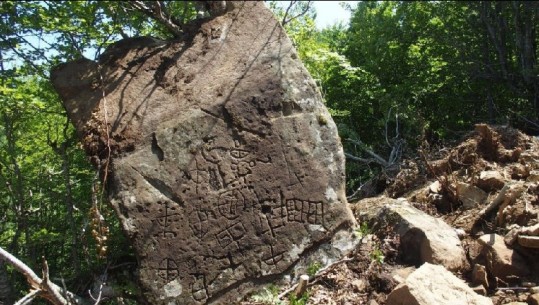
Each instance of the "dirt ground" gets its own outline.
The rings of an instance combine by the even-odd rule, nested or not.
[[[480,124],[459,144],[452,147],[430,147],[422,150],[416,159],[407,161],[383,193],[376,197],[350,202],[355,213],[367,209],[388,198],[404,197],[415,207],[432,216],[442,219],[458,231],[467,255],[469,266],[455,274],[472,286],[472,267],[477,261],[477,238],[484,234],[496,233],[507,238],[513,233],[538,224],[539,198],[539,140],[508,127],[497,127]],[[246,304],[306,304],[337,305],[356,304],[381,305],[386,304],[386,296],[415,268],[402,263],[402,255],[407,249],[401,249],[398,237],[389,226],[373,230],[363,223],[356,233],[363,239],[355,252],[344,260],[312,276],[308,286],[308,296],[302,300],[292,301],[282,293],[286,287],[276,288],[264,297],[252,298]],[[532,276],[503,279],[488,275],[489,286],[483,293],[490,297],[495,305],[500,305],[518,301],[526,303],[530,294],[530,287],[539,286],[539,249],[524,247],[515,242],[509,247],[524,257]],[[482,203],[470,207],[463,196],[462,185],[469,187],[479,187],[484,190],[486,198]],[[496,173],[498,180],[485,180],[485,172]],[[276,296],[281,293],[280,301]]]

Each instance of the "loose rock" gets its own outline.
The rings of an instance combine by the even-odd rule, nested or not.
[[[537,294],[533,294],[529,295],[527,301],[529,305],[539,305],[539,293],[535,293]]]
[[[461,200],[465,209],[470,209],[478,206],[483,204],[487,198],[488,195],[481,189],[469,184],[463,183],[457,183],[456,187],[459,200]]]
[[[521,255],[506,246],[503,237],[496,234],[487,234],[480,237],[478,241],[481,246],[481,255],[486,261],[486,266],[489,274],[507,281],[507,277],[516,276],[521,277],[529,274],[529,268],[524,259]]]
[[[527,248],[532,248],[539,249],[539,236],[533,236],[519,235],[518,237],[518,241],[519,245],[520,245]]]
[[[489,285],[487,277],[487,272],[485,266],[479,264],[475,264],[472,271],[472,281],[473,285],[481,285],[488,289]]]
[[[466,263],[465,254],[459,238],[454,229],[441,220],[433,217],[411,206],[406,202],[390,201],[380,212],[378,216],[381,225],[392,225],[400,238],[400,250],[403,255],[403,259],[411,264],[420,265],[425,262],[440,264],[451,270],[458,270],[464,267]]]
[[[430,305],[434,304],[441,305],[453,305],[457,304],[478,305],[493,305],[492,301],[488,298],[477,294],[463,281],[441,266],[425,263],[408,277],[404,283],[397,286],[388,296],[386,305]]]
[[[505,180],[503,176],[497,171],[482,171],[477,182],[477,186],[484,190],[488,192],[501,189],[504,185],[505,184]]]

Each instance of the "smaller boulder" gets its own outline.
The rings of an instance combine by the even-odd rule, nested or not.
[[[442,186],[441,184],[438,180],[429,185],[429,191],[432,193],[438,194],[439,193],[442,191]]]
[[[505,184],[505,180],[503,176],[497,171],[482,171],[477,182],[477,186],[484,190],[488,192],[501,189],[504,185]]]
[[[377,220],[380,227],[392,226],[400,238],[400,251],[405,262],[419,266],[425,262],[442,265],[452,271],[460,270],[466,266],[466,260],[465,253],[460,240],[455,230],[450,226],[441,220],[433,217],[413,207],[406,200],[397,200],[384,206],[378,214]]]
[[[471,209],[483,204],[487,200],[488,194],[481,189],[472,185],[465,183],[458,183],[456,188],[459,200],[463,203],[463,207],[466,209]]]
[[[533,294],[529,295],[527,300],[529,305],[539,305],[539,293],[535,293],[537,294]]]
[[[539,249],[539,236],[535,236],[519,235],[518,238],[518,244],[523,247],[530,248]]]
[[[487,272],[485,266],[484,266],[480,264],[475,264],[472,271],[472,281],[473,285],[479,285],[483,286],[486,288],[490,287],[489,286],[487,276]]]
[[[529,175],[526,180],[526,181],[531,182],[539,182],[539,171],[537,170],[533,170],[531,171],[530,171]]]
[[[441,305],[453,305],[457,304],[480,305],[493,305],[492,301],[488,298],[480,295],[475,292],[462,280],[458,278],[442,266],[425,263],[408,277],[405,282],[399,285],[388,295],[386,305],[430,305],[434,304]]]
[[[477,286],[472,288],[473,291],[480,295],[484,295],[483,296],[487,295],[487,291],[485,287],[483,285],[479,285]]]
[[[507,247],[502,236],[495,234],[486,234],[477,239],[481,247],[481,251],[480,256],[485,259],[488,272],[493,276],[505,280],[513,276],[521,277],[529,274],[529,268],[523,257],[518,253]]]

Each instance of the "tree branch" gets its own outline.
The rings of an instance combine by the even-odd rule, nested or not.
[[[27,304],[37,296],[39,296],[48,300],[55,305],[87,305],[88,303],[81,298],[70,292],[61,288],[49,280],[48,269],[48,265],[45,259],[43,257],[43,279],[40,278],[31,268],[7,251],[0,247],[0,259],[4,260],[11,265],[18,271],[24,275],[31,288],[30,292],[16,303],[20,305]]]
[[[302,16],[306,14],[309,10],[311,5],[311,1],[310,0],[308,1],[307,2],[302,11],[298,14],[287,19],[289,13],[292,8],[298,1],[292,0],[286,10],[282,20],[282,25],[283,27],[287,24],[293,20]]]
[[[183,35],[182,25],[175,23],[172,17],[164,11],[163,5],[161,1],[157,1],[153,3],[152,7],[147,6],[144,1],[130,1],[126,4],[154,19],[165,26],[173,35],[174,37],[178,38]]]

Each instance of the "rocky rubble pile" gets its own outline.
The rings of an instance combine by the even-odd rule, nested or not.
[[[424,163],[417,162],[408,170],[403,171],[381,196],[363,199],[351,205],[360,226],[356,233],[361,241],[353,256],[313,277],[308,304],[367,304],[371,305],[428,304],[448,305],[461,304],[539,304],[539,140],[508,127],[494,127],[480,124],[466,140],[436,159],[423,156]]]

